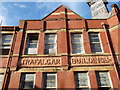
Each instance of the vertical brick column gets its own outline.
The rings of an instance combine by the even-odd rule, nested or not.
[[[17,33],[16,41],[15,44],[13,52],[13,56],[11,64],[11,68],[10,69],[12,70],[16,70],[18,62],[19,56],[20,55],[23,48],[24,42],[24,31],[25,25],[25,21],[20,21],[19,29],[20,27],[20,29]]]
[[[20,51],[20,49],[22,41],[23,33],[23,29],[20,29],[17,33],[16,42],[14,48],[13,55],[19,55]]]
[[[67,40],[66,31],[65,30],[63,31],[59,31],[57,34],[57,46],[58,44],[57,49],[58,49],[57,53],[60,54],[61,54],[62,62],[63,69],[68,69],[68,54],[67,56],[68,52],[68,48],[66,47],[68,47]]]
[[[42,54],[43,56],[44,52],[44,34],[45,36],[44,32],[40,32],[39,34],[38,43],[38,54]]]
[[[63,31],[59,31],[57,34],[57,38],[58,48],[57,46],[58,50],[58,54],[67,54],[67,40],[66,31],[65,30]]]
[[[110,52],[107,40],[105,34],[105,32],[100,32],[100,38],[102,42],[101,44],[103,48],[104,53],[110,53]]]
[[[45,30],[45,21],[41,21],[42,24],[40,25],[42,25],[40,31],[38,39],[38,54],[44,54],[44,35],[45,35],[43,31]]]
[[[27,34],[26,32],[24,37],[23,48],[22,53],[24,56],[26,48],[27,44]]]
[[[42,80],[43,82],[42,77],[42,72],[36,72],[35,83],[35,89],[39,89],[42,88]]]
[[[58,79],[57,84],[58,87],[56,88],[59,88],[61,90],[64,88],[66,88],[66,90],[70,89],[74,90],[75,86],[74,76],[74,72],[72,71],[60,71],[62,72],[57,72],[57,81]]]
[[[113,88],[117,90],[119,90],[120,88],[120,82],[118,78],[117,79],[116,71],[115,70],[111,70],[109,71],[112,84]]]
[[[58,38],[57,36],[58,41],[57,39],[58,47],[57,46],[58,50],[58,52],[57,50],[58,54],[61,54],[62,62],[62,68],[66,70],[67,68],[68,70],[68,54],[67,56],[68,52],[68,43],[67,34],[68,36],[67,31],[67,22],[66,17],[67,19],[66,15],[66,11],[64,6],[62,6],[60,13],[60,23],[61,21],[60,25],[61,29],[57,34]]]
[[[80,21],[83,23],[83,33],[82,31],[83,37],[84,47],[85,53],[92,53],[90,45],[89,35],[87,31],[88,29],[87,21],[83,19],[83,20]]]
[[[83,38],[84,46],[85,53],[92,53],[90,45],[90,42],[88,33],[85,29],[82,34],[83,34]]]
[[[72,54],[72,41],[71,34],[72,33],[68,32],[68,36],[69,40],[68,38],[69,42],[68,43],[69,45],[68,49],[68,53]]]
[[[88,72],[90,83],[90,88],[93,90],[97,90],[98,88],[97,80],[96,76],[95,71],[90,71]]]
[[[12,89],[10,90],[15,89],[16,90],[17,89],[18,90],[20,85],[20,81],[21,73],[19,72],[12,72],[10,79],[10,81],[8,89]]]
[[[66,10],[64,6],[63,5],[60,9],[60,19],[65,19],[66,17]],[[64,22],[63,24],[65,24]]]
[[[20,21],[19,29],[20,27],[20,29],[17,33],[16,42],[14,48],[13,54],[18,55],[20,53],[20,49],[22,42],[24,32],[25,26],[25,21],[23,20],[24,21]]]

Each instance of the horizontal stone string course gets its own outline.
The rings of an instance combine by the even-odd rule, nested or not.
[[[87,65],[92,64],[90,65],[104,64],[113,64],[113,62],[111,58],[111,56],[90,56],[86,57],[72,57],[70,58],[71,64],[72,66],[79,65]]]
[[[71,66],[82,65],[92,65],[105,64],[103,65],[108,64],[113,64],[113,59],[112,61],[111,56],[86,56],[88,57],[84,56],[80,56],[82,57],[70,57],[69,60],[71,64]],[[22,58],[20,61],[21,68],[23,66],[27,67],[28,66],[36,66],[34,67],[39,66],[61,66],[62,65],[62,61],[61,57],[46,57],[46,58],[41,57],[39,58]]]
[[[25,58],[21,59],[21,66],[61,66],[61,58],[55,58],[51,57],[53,58]]]

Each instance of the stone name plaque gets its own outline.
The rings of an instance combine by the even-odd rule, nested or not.
[[[47,66],[61,66],[61,58],[59,57],[41,57],[39,58],[22,58],[21,61],[21,67],[34,67]]]
[[[85,65],[100,65],[113,64],[113,62],[111,58],[111,56],[85,56],[81,57],[72,57],[70,58],[71,66]]]

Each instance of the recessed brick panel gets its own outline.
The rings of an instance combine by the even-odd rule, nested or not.
[[[60,71],[62,72],[57,72],[57,75],[58,79],[57,77],[58,81],[58,88],[69,88],[67,89],[73,88],[74,90],[75,86],[74,77],[74,73],[71,71]]]
[[[19,72],[12,72],[10,79],[9,88],[10,89],[18,89],[20,85],[20,81],[21,73]]]
[[[36,75],[35,80],[35,88],[38,89],[42,88],[42,83],[43,79],[42,81],[43,76],[42,78],[42,72],[36,72],[36,73],[35,77]]]

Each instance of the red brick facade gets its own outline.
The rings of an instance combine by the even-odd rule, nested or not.
[[[117,7],[116,5],[112,5],[112,11],[114,15],[111,17],[107,19],[85,19],[81,17],[69,9],[62,5],[62,6],[58,7],[57,9],[41,20],[20,20],[20,22],[19,26],[1,26],[2,30],[2,35],[7,35],[12,34],[12,43],[8,55],[2,55],[0,70],[0,74],[4,74],[4,76],[2,80],[2,87],[0,87],[4,89],[7,88],[14,88],[18,89],[20,88],[21,78],[22,73],[34,73],[35,75],[34,88],[43,88],[43,82],[44,73],[56,73],[57,75],[57,88],[69,88],[76,89],[75,73],[83,72],[87,72],[89,85],[88,84],[88,88],[96,89],[96,90],[100,87],[97,80],[96,72],[108,72],[111,85],[110,88],[115,88],[116,90],[120,89],[120,34],[120,11]],[[45,49],[45,35],[48,34],[55,34],[57,35],[56,46],[57,46],[56,50],[56,55],[48,55],[44,54],[45,52],[44,47]],[[25,52],[27,44],[27,38],[28,34],[37,34],[38,36],[38,46],[37,48],[38,50],[36,55],[32,54],[34,55],[25,54]],[[72,34],[76,34],[74,33],[80,34],[78,33],[82,34],[83,38],[84,53],[80,54],[73,54],[72,51]],[[90,44],[89,33],[99,33],[102,47],[102,52],[100,53],[92,53],[91,47]]]

